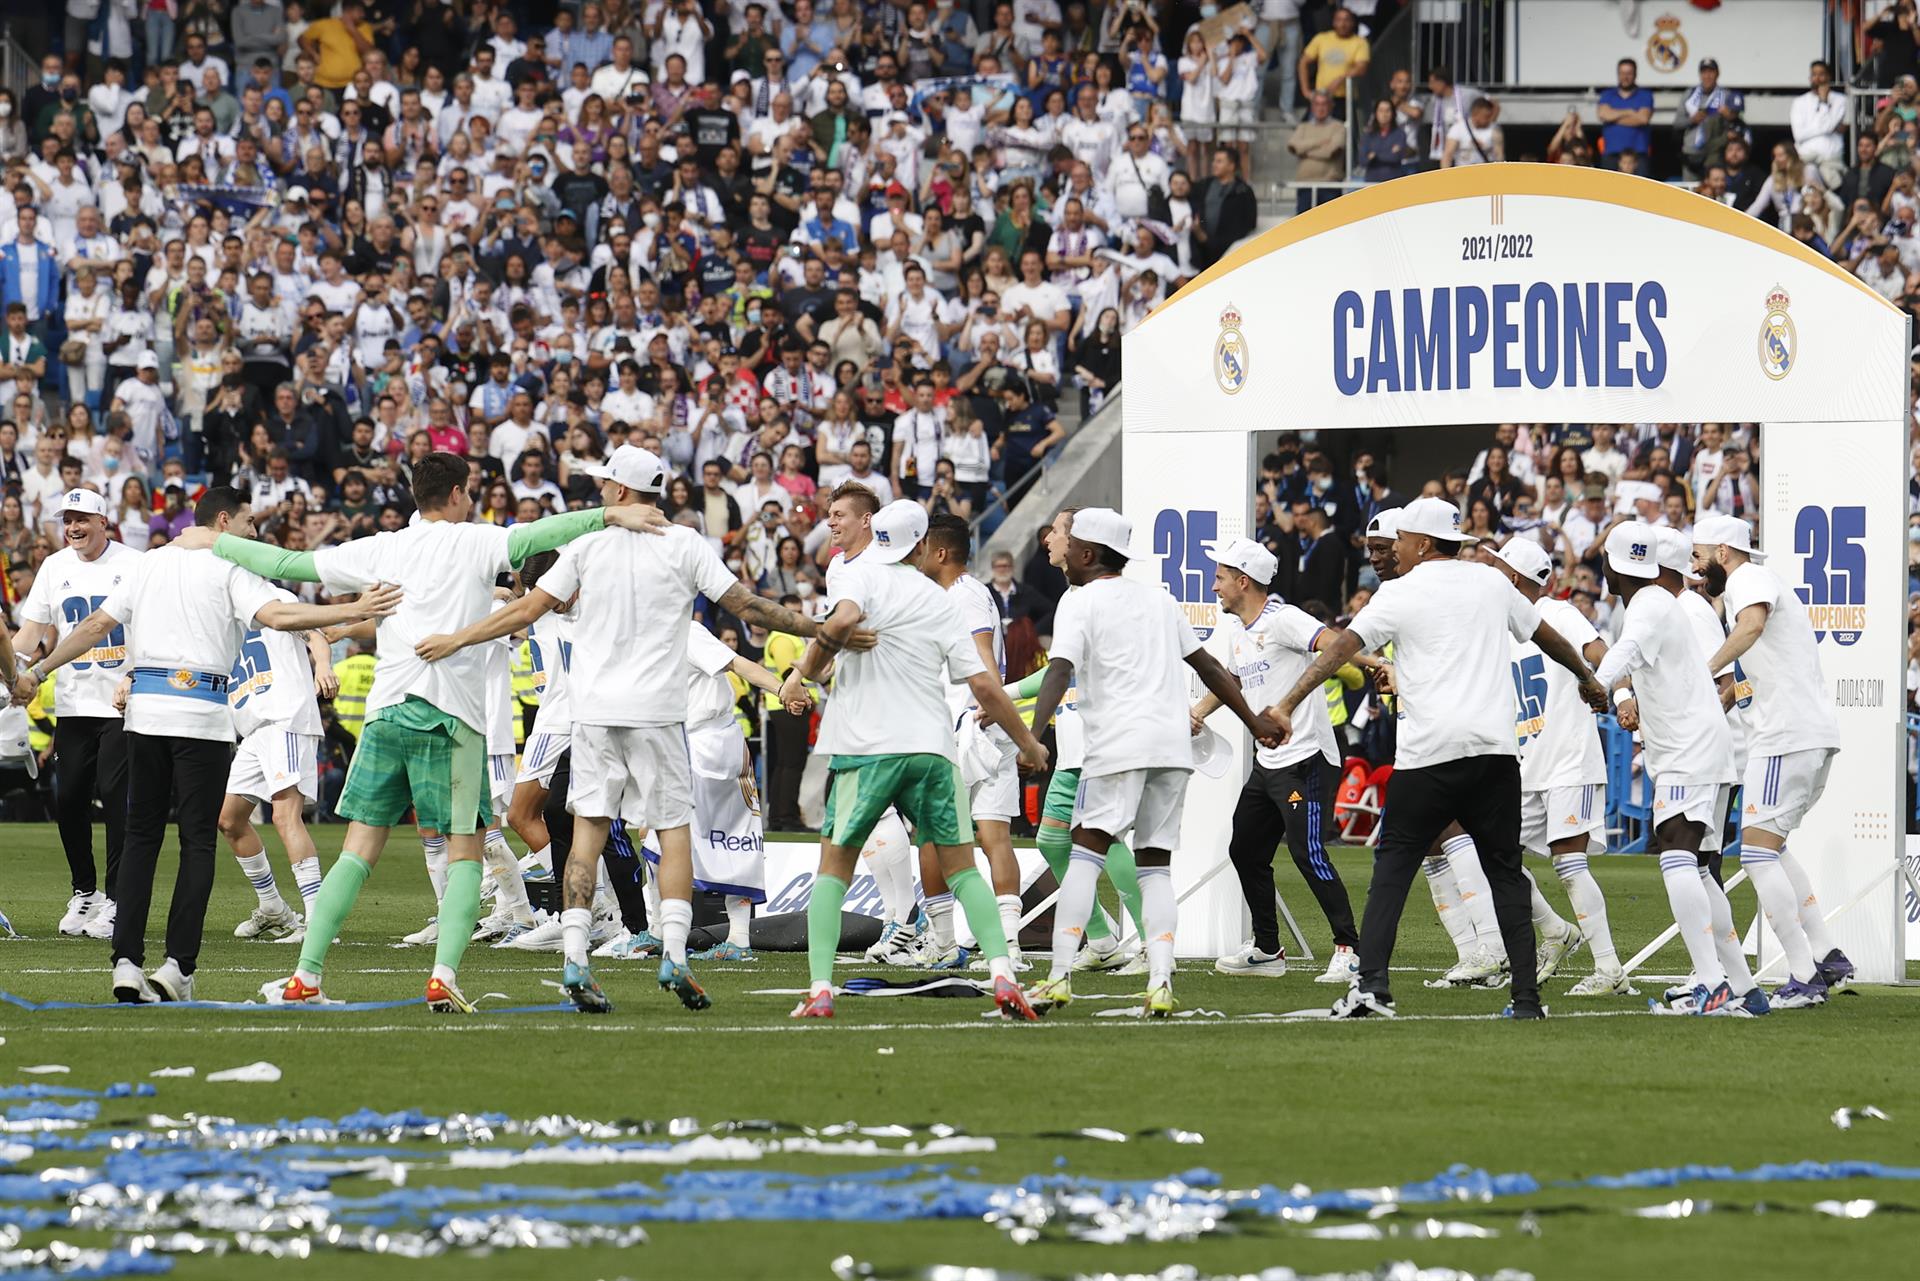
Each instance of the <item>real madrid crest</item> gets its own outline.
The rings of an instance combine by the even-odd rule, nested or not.
[[[1685,68],[1689,45],[1680,30],[1681,20],[1673,15],[1663,15],[1655,20],[1655,31],[1648,41],[1645,52],[1650,67],[1657,72],[1669,75]]]
[[[1229,395],[1236,394],[1245,387],[1250,371],[1249,353],[1246,340],[1241,331],[1242,317],[1236,306],[1229,304],[1220,315],[1221,331],[1215,343],[1213,364],[1216,381],[1223,392]]]
[[[1762,371],[1772,380],[1783,380],[1791,371],[1797,356],[1797,337],[1794,325],[1789,315],[1790,297],[1782,287],[1775,285],[1767,294],[1764,317],[1758,338],[1758,354]]]

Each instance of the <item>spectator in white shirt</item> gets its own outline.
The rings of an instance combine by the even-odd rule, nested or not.
[[[1582,453],[1582,461],[1588,473],[1601,473],[1609,488],[1621,479],[1628,464],[1627,456],[1615,446],[1617,428],[1609,424],[1595,424],[1593,428],[1594,445]]]
[[[1726,450],[1726,432],[1723,424],[1710,422],[1701,424],[1700,434],[1688,467],[1688,480],[1698,505],[1704,505],[1706,496],[1713,487],[1723,467]]]
[[[1796,149],[1804,163],[1818,169],[1823,185],[1830,191],[1839,185],[1845,165],[1848,100],[1846,93],[1833,88],[1831,69],[1824,60],[1814,60],[1811,65],[1809,75],[1810,90],[1794,99],[1790,108],[1790,122]]]
[[[1122,218],[1141,218],[1148,216],[1149,194],[1156,187],[1164,194],[1167,190],[1171,171],[1166,162],[1150,151],[1150,136],[1144,125],[1136,124],[1129,128],[1125,143],[1114,156],[1107,170],[1105,187],[1112,200],[1115,216]]]

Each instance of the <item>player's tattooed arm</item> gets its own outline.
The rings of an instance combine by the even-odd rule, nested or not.
[[[1319,651],[1298,680],[1268,712],[1284,727],[1283,738],[1291,732],[1291,714],[1310,692],[1316,691],[1342,666],[1352,661],[1364,646],[1361,638],[1350,629],[1323,634]]]
[[[717,603],[723,609],[748,624],[801,637],[815,637],[820,629],[812,619],[759,596],[742,584],[736,584],[727,591]]]

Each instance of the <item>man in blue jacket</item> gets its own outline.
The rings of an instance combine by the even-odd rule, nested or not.
[[[18,209],[16,240],[0,246],[0,311],[17,302],[25,306],[29,332],[48,353],[57,347],[57,329],[60,319],[59,286],[60,267],[51,244],[36,239],[38,212],[32,205]],[[48,373],[42,373],[39,382],[51,386]],[[58,362],[48,360],[47,365],[50,374]]]

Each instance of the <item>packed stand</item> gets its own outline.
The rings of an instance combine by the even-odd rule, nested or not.
[[[484,520],[506,524],[596,501],[580,470],[628,439],[659,451],[677,470],[671,509],[714,539],[743,580],[769,596],[817,587],[829,551],[814,495],[847,478],[974,519],[1051,458],[1074,420],[1095,411],[1120,380],[1120,336],[1254,223],[1234,154],[1191,149],[1170,118],[1166,79],[1137,70],[1182,36],[1139,5],[996,5],[593,3],[560,7],[550,27],[522,27],[516,6],[206,2],[140,6],[109,1],[88,22],[72,16],[22,99],[0,88],[0,308],[0,456],[9,495],[1,533],[16,594],[59,537],[48,495],[82,484],[107,494],[129,546],[166,540],[205,483],[240,484],[275,541],[307,549],[405,523],[411,465],[436,448],[471,458]]]

